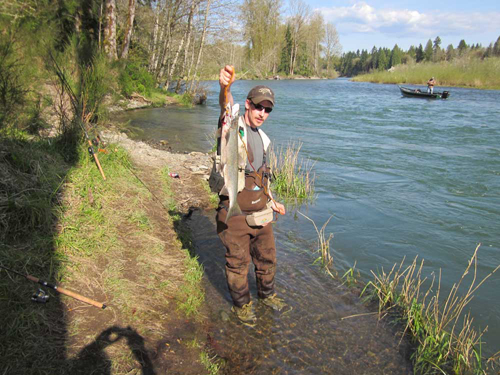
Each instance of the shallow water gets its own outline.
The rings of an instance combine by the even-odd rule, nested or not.
[[[500,264],[500,119],[500,91],[494,91],[439,87],[452,93],[448,100],[402,98],[396,85],[380,85],[337,80],[272,81],[264,82],[276,91],[277,105],[264,126],[266,132],[277,145],[298,140],[304,142],[300,155],[315,161],[317,200],[307,207],[298,207],[320,226],[333,214],[327,232],[335,233],[332,242],[336,264],[340,267],[356,266],[366,280],[370,279],[370,270],[388,269],[406,257],[408,263],[416,256],[425,259],[425,276],[442,271],[442,288],[448,290],[461,276],[476,246],[480,243],[478,274],[483,277]],[[288,368],[289,373],[321,373],[320,368],[298,370],[300,359],[318,357],[309,353],[324,347],[326,357],[344,358],[328,341],[309,347],[304,342],[314,341],[313,329],[324,333],[325,338],[350,331],[336,325],[342,293],[315,268],[308,266],[314,256],[299,251],[315,242],[316,236],[313,225],[289,206],[289,214],[275,225],[278,241],[278,289],[287,295],[294,308],[289,323],[272,320],[281,328],[269,328],[272,332],[291,329],[295,338],[290,337],[293,349],[283,349],[269,340],[269,347],[295,363]],[[144,129],[144,138],[166,139],[175,151],[208,151],[213,143],[207,136],[215,128],[218,114],[217,93],[213,90],[206,106],[189,109],[153,109],[128,112],[131,123]],[[490,326],[484,337],[487,355],[500,350],[500,273],[496,273],[480,288],[470,305],[476,327]],[[235,100],[242,104],[249,89],[260,81],[237,81],[232,88]],[[340,311],[361,309],[355,301],[350,300]],[[353,348],[352,340],[346,339],[346,347]],[[304,240],[305,245],[298,244],[294,237]],[[280,325],[297,324],[292,329]],[[215,91],[217,84],[211,81],[210,86]],[[219,287],[219,294],[225,294],[223,287]],[[316,366],[308,361],[302,366]],[[223,268],[218,271],[223,281]],[[207,241],[216,241],[207,234]],[[324,305],[333,306],[325,312]],[[279,334],[278,342],[285,339]],[[363,341],[369,340],[363,333]]]
[[[297,241],[288,242],[286,238],[277,241],[279,264],[276,281],[278,294],[289,304],[284,313],[279,313],[259,304],[252,270],[250,280],[252,299],[256,305],[257,327],[244,327],[230,314],[231,298],[227,290],[224,271],[224,248],[215,231],[215,221],[212,213],[195,212],[188,222],[194,234],[195,251],[204,267],[206,279],[206,298],[209,308],[211,326],[209,330],[212,353],[226,360],[225,374],[412,374],[408,359],[407,343],[399,340],[400,334],[392,327],[378,320],[375,307],[368,308],[346,287],[340,285],[311,264],[310,253],[297,248]]]

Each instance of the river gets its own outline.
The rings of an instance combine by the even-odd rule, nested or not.
[[[286,351],[270,338],[269,352],[252,371],[265,374],[266,361],[271,361],[270,369],[280,365],[285,373],[323,373],[320,366],[329,366],[327,359],[312,365],[316,357],[342,357],[343,350],[332,344],[333,336],[346,335],[346,347],[353,351],[355,338],[345,333],[349,328],[325,322],[354,312],[359,306],[311,263],[315,256],[308,251],[317,239],[313,225],[295,211],[306,213],[319,227],[333,215],[325,232],[334,234],[331,244],[338,269],[347,269],[355,264],[365,282],[371,279],[371,270],[389,269],[405,257],[408,264],[416,256],[425,260],[424,276],[441,273],[441,288],[446,291],[459,280],[477,245],[481,244],[479,254],[478,277],[484,277],[500,263],[500,91],[439,87],[436,91],[449,90],[452,96],[446,100],[427,100],[402,97],[397,86],[352,82],[346,79],[333,80],[255,81],[237,81],[231,89],[236,102],[243,103],[250,88],[257,84],[268,84],[276,93],[276,107],[262,128],[278,146],[293,141],[302,141],[301,156],[315,162],[317,198],[311,205],[288,209],[290,213],[275,223],[278,249],[278,289],[294,307],[295,326],[289,322],[287,328],[269,323],[267,329],[273,338],[280,330],[279,340],[288,342]],[[215,129],[218,113],[218,83],[208,81],[209,97],[206,105],[187,110],[178,108],[140,110],[126,113],[131,124],[142,129],[141,137],[167,140],[172,148],[179,151],[209,151],[212,143],[209,134]],[[486,355],[500,350],[500,271],[477,291],[470,305],[475,327],[489,329],[484,336]],[[225,303],[230,306],[223,282],[223,261],[218,263],[212,258],[200,255],[210,275],[210,280]],[[199,249],[220,247],[216,237],[208,231],[197,238]],[[369,339],[368,330],[360,335],[368,347],[378,340],[375,334]],[[318,346],[306,343],[319,340],[325,354],[318,354]],[[318,333],[303,335],[298,344],[296,330]],[[345,369],[353,367],[348,363],[336,373],[349,373]],[[197,217],[198,228],[207,218]],[[255,340],[255,332],[247,337],[246,342]],[[268,357],[281,358],[272,362]]]

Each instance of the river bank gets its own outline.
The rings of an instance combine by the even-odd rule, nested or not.
[[[203,185],[209,166],[209,156],[201,153],[177,154],[156,150],[143,143],[130,141],[126,136],[111,132],[103,132],[98,156],[106,178],[102,178],[93,160],[82,147],[78,164],[72,165],[59,159],[46,139],[3,139],[0,149],[0,164],[3,182],[11,180],[19,185],[20,175],[14,172],[19,163],[31,165],[48,180],[54,181],[47,187],[36,179],[31,179],[38,187],[40,202],[51,202],[44,210],[44,216],[51,219],[42,228],[37,222],[31,233],[21,236],[20,229],[2,227],[2,234],[8,236],[1,248],[2,264],[57,284],[108,306],[102,310],[44,288],[49,300],[41,305],[29,301],[33,284],[16,280],[15,275],[3,272],[0,287],[7,302],[2,304],[0,311],[8,324],[2,326],[0,333],[9,347],[1,346],[3,373],[100,373],[104,374],[158,373],[193,374],[212,373],[218,366],[207,337],[201,265],[190,254],[189,233],[181,221],[194,210],[211,207],[209,196]],[[30,186],[20,185],[15,204],[17,215],[34,203],[34,197],[23,192]],[[57,200],[48,201],[41,193],[45,189],[50,196],[56,190]],[[170,178],[169,171],[177,173],[181,178]],[[31,174],[31,169],[25,169],[22,174]]]
[[[375,71],[368,74],[363,74],[353,77],[352,80],[358,82],[365,82],[395,84],[410,84],[426,86],[426,82],[432,77],[435,77],[438,86],[471,88],[487,90],[500,90],[500,80],[498,74],[500,70],[500,58],[493,57],[482,60],[464,57],[451,62],[431,63],[409,64],[401,64],[394,67],[387,71]]]

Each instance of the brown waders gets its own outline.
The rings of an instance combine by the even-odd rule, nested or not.
[[[227,215],[228,197],[222,195],[217,214],[217,232],[226,249],[226,277],[229,290],[234,303],[238,308],[250,302],[250,296],[248,278],[248,269],[251,261],[254,264],[257,284],[258,296],[265,299],[274,293],[274,279],[276,271],[276,250],[272,224],[264,226],[251,227],[246,223],[245,215],[235,216],[230,219],[226,226],[225,221]],[[245,175],[245,188],[237,196],[238,203],[245,214],[259,211],[265,208],[268,198],[264,193],[263,189],[254,190],[255,186],[267,186],[267,178],[265,174],[261,184],[261,179],[256,177],[256,172]],[[260,174],[265,167],[258,169]]]

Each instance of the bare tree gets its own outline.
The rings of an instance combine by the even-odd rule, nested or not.
[[[106,0],[105,5],[105,21],[104,38],[103,43],[105,52],[111,60],[116,60],[118,57],[117,53],[116,30],[116,0]]]
[[[330,66],[333,56],[339,56],[342,50],[342,46],[341,46],[336,28],[333,23],[330,22],[326,24],[325,42],[324,47],[325,56],[327,63],[327,73],[331,72],[330,71]]]
[[[314,73],[315,75],[319,75],[319,71],[320,69],[319,64],[321,48],[321,44],[325,37],[325,26],[323,17],[320,12],[315,12],[310,19],[307,28],[306,36],[307,40],[308,59],[310,68]]]
[[[280,10],[282,5],[281,0],[245,0],[241,7],[241,19],[244,25],[244,31],[243,36],[247,46],[248,55],[254,70],[264,71],[267,72],[271,70],[275,71],[277,66],[278,52],[280,42],[278,39],[279,34],[278,32],[280,24]]]
[[[289,74],[293,76],[294,72],[300,43],[303,41],[305,32],[305,26],[310,16],[311,12],[310,7],[302,0],[290,0],[290,8],[291,16],[289,22],[290,22],[292,37],[292,49],[290,59],[290,70]]]
[[[194,89],[193,88],[193,85],[197,75],[200,62],[201,62],[201,58],[202,54],[208,27],[208,22],[211,0],[207,0],[204,22],[201,34],[200,43],[197,56],[196,63],[194,67],[194,71],[192,77],[190,85],[190,90]]]
[[[124,42],[122,48],[121,55],[121,59],[126,59],[128,56],[129,48],[132,35],[135,15],[136,5],[136,0],[129,0],[128,13],[127,24],[125,34]]]

